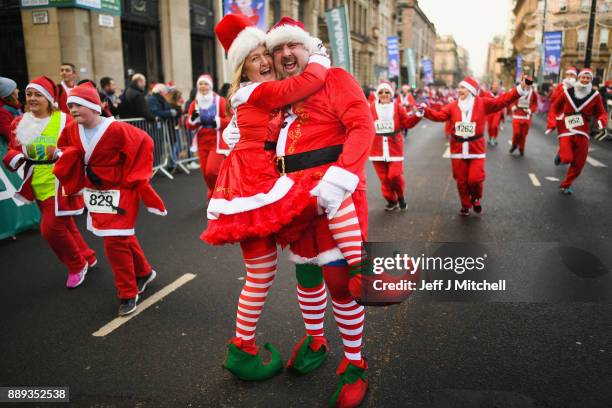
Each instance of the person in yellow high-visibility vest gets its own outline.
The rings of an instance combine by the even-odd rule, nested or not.
[[[72,216],[83,213],[83,195],[66,195],[53,173],[53,164],[57,158],[57,141],[65,125],[72,122],[72,118],[58,110],[55,102],[57,91],[54,83],[49,77],[41,76],[31,81],[26,88],[27,113],[14,119],[11,125],[9,149],[3,160],[8,169],[15,171],[24,165],[24,182],[14,197],[25,202],[37,202],[42,214],[40,227],[42,235],[58,258],[68,269],[67,287],[72,289],[82,285],[88,269],[97,263],[95,252],[85,242],[75,224]]]

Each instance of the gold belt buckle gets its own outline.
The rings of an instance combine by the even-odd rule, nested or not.
[[[286,175],[285,169],[285,165],[284,156],[276,156],[276,160],[277,170],[279,161],[281,164],[281,169],[279,172],[281,177],[282,176]]]

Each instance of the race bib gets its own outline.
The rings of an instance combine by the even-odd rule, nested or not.
[[[475,136],[476,123],[474,122],[456,122],[455,125],[455,135],[462,137],[470,137]]]
[[[117,214],[117,207],[119,206],[120,192],[119,190],[94,190],[86,188],[84,191],[84,198],[85,204],[89,212],[96,213]]]
[[[565,124],[568,129],[571,129],[579,127],[584,125],[583,117],[579,114],[575,114],[575,115],[566,116],[565,119]]]
[[[518,100],[518,107],[522,109],[529,109],[529,101],[521,98],[521,99]]]
[[[394,122],[389,120],[375,120],[375,126],[376,134],[393,134],[394,132]]]

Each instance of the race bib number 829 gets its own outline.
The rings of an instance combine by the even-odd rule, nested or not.
[[[84,198],[85,204],[89,212],[94,213],[98,213],[117,214],[117,207],[119,206],[120,192],[119,190],[106,190],[104,191],[100,190],[84,189]]]

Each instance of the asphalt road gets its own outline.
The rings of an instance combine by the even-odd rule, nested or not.
[[[473,298],[458,302],[434,302],[417,298],[394,307],[368,308],[364,351],[370,365],[370,391],[363,407],[609,407],[612,400],[612,299],[610,244],[612,229],[612,142],[593,142],[590,157],[598,161],[587,164],[570,197],[559,195],[557,182],[546,178],[562,178],[565,168],[553,166],[556,138],[544,135],[541,121],[536,120],[528,137],[526,157],[511,157],[508,153],[511,125],[507,121],[497,148],[489,148],[483,216],[459,217],[459,203],[451,172],[441,125],[425,121],[412,131],[406,143],[407,213],[385,213],[377,179],[369,164],[370,241],[391,242],[408,247],[416,243],[471,242],[495,257],[495,268],[513,281],[509,292],[499,299]],[[77,222],[86,239],[98,253],[100,261],[81,289],[65,290],[65,271],[37,232],[24,233],[17,240],[0,242],[1,276],[0,386],[69,386],[74,406],[324,407],[337,384],[334,371],[342,356],[340,339],[329,309],[325,326],[332,349],[329,360],[319,369],[304,378],[284,373],[264,383],[241,383],[221,368],[225,353],[224,342],[233,335],[236,301],[242,285],[243,267],[237,246],[216,248],[204,245],[198,238],[205,225],[204,187],[199,173],[168,179],[156,175],[154,185],[166,202],[170,215],[162,218],[142,212],[137,229],[138,237],[158,276],[148,289],[144,301],[188,273],[196,276],[104,337],[91,335],[116,317],[117,305],[111,269],[103,254],[102,241],[85,230],[82,218]],[[278,274],[258,328],[258,343],[273,342],[286,359],[304,331],[295,296],[293,269],[281,253]],[[609,268],[593,276],[579,266],[573,269],[542,254],[559,243],[587,247]],[[536,186],[530,173],[540,182]]]

